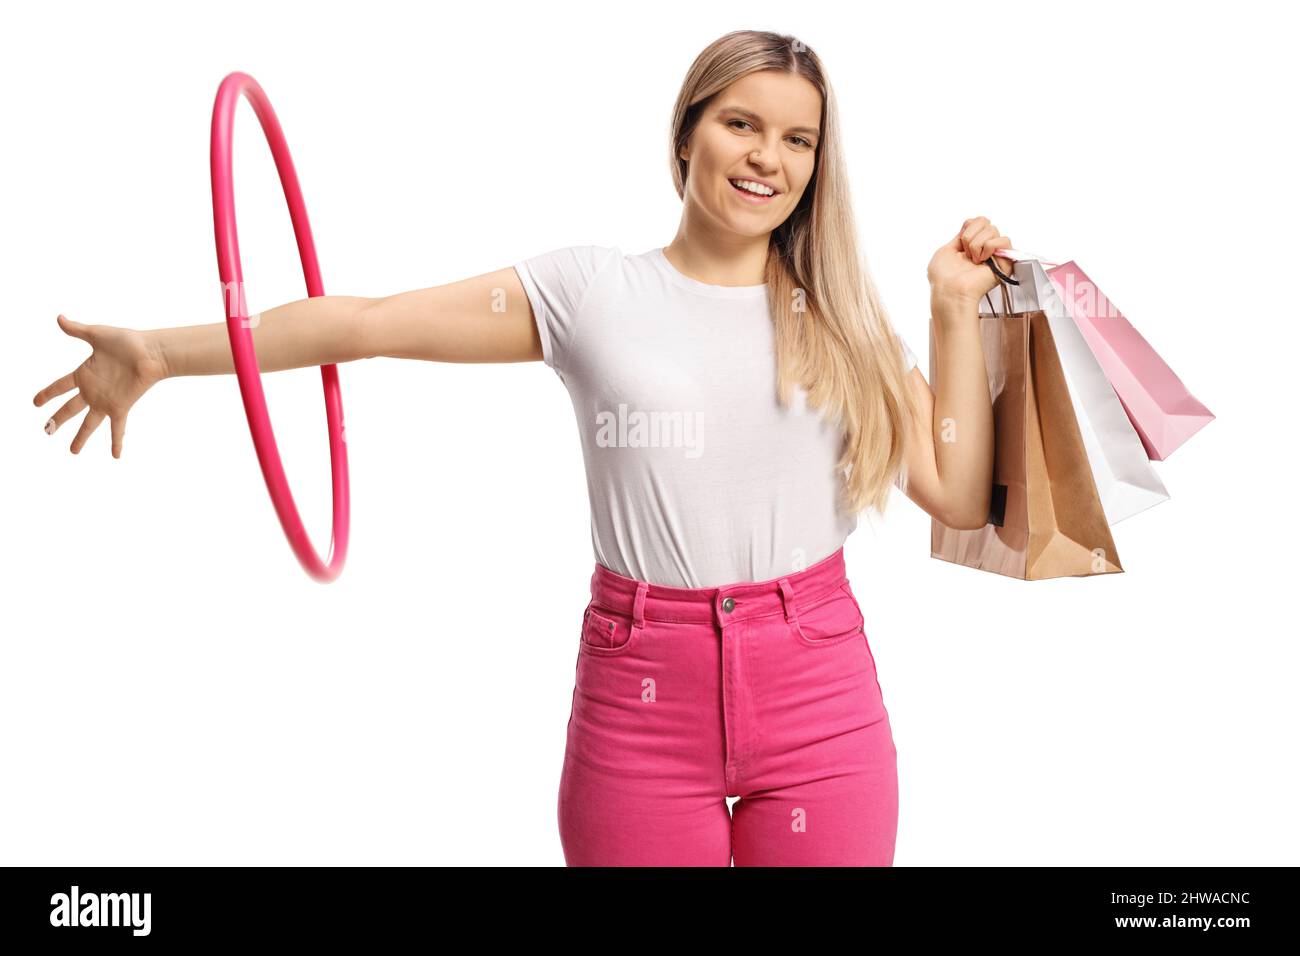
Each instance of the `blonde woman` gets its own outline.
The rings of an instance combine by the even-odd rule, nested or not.
[[[684,211],[671,243],[632,255],[611,246],[564,247],[477,277],[378,299],[322,295],[263,312],[253,334],[260,367],[271,371],[382,356],[453,362],[542,360],[558,374],[574,401],[587,472],[595,566],[582,624],[558,808],[561,841],[568,865],[892,865],[898,814],[896,752],[862,612],[844,569],[843,544],[864,507],[883,510],[892,483],[948,527],[973,529],[986,523],[992,465],[992,414],[978,329],[977,302],[997,281],[988,257],[1012,244],[984,216],[968,220],[928,263],[938,378],[933,392],[888,319],[858,255],[835,98],[816,53],[790,35],[740,30],[714,41],[693,62],[673,110],[670,163]],[[146,332],[76,323],[59,316],[60,326],[95,350],[83,365],[36,394],[35,404],[78,388],[46,425],[50,432],[88,408],[70,449],[77,453],[105,416],[111,420],[112,454],[120,457],[128,409],[163,377],[234,372],[225,323]],[[935,441],[946,421],[957,423],[957,441]],[[506,313],[486,313],[504,288]]]

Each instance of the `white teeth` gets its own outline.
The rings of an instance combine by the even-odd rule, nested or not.
[[[729,180],[734,186],[759,195],[765,196],[769,196],[773,195],[775,191],[769,187],[746,180],[734,180]]]

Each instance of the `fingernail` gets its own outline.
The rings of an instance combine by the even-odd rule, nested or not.
[[[45,432],[51,435],[54,433],[54,429],[55,423],[53,418],[49,419],[44,427]]]

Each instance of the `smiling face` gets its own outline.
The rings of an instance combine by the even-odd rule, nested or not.
[[[764,70],[746,75],[714,96],[703,112],[680,156],[689,161],[685,198],[722,227],[749,237],[772,232],[794,211],[814,172],[822,102],[820,93],[808,79],[784,71]]]

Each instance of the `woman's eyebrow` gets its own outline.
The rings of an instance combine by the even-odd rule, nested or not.
[[[738,114],[759,123],[763,122],[761,117],[757,114],[744,108],[732,105],[722,107],[721,112],[730,112]],[[815,136],[819,136],[820,132],[817,128],[805,126],[796,126],[789,129],[790,132],[800,132],[809,134]]]

